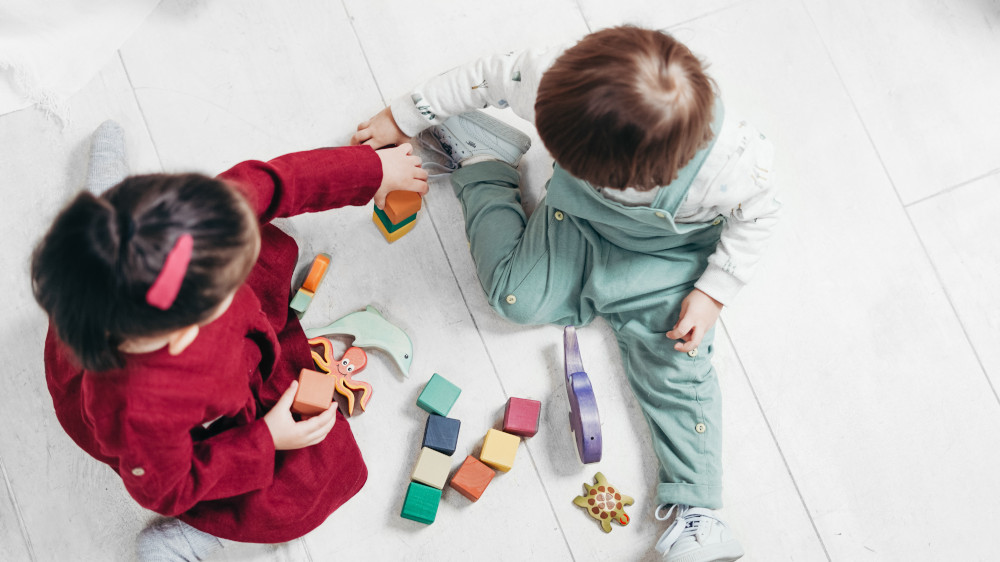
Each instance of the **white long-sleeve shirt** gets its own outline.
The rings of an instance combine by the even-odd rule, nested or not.
[[[710,222],[720,215],[728,217],[715,252],[710,256],[708,266],[695,286],[723,304],[729,304],[749,280],[776,223],[781,208],[772,179],[773,146],[761,133],[744,121],[740,121],[727,114],[714,146],[691,185],[685,199],[675,213],[675,221],[681,223]],[[396,123],[405,134],[413,136],[425,128],[442,123],[450,116],[488,106],[512,109],[516,115],[534,124],[534,107],[541,76],[569,46],[565,45],[554,49],[536,49],[484,57],[430,79],[407,94],[392,101],[391,110]],[[657,190],[641,191],[633,189],[600,188],[601,193],[609,199],[628,205],[648,205],[655,198]]]

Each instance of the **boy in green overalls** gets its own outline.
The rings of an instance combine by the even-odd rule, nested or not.
[[[359,127],[351,143],[398,144],[427,128],[422,138],[445,153],[456,168],[450,179],[463,208],[472,255],[489,302],[501,315],[515,322],[584,325],[602,315],[614,329],[632,390],[646,417],[659,463],[657,519],[674,519],[655,545],[668,561],[737,560],[743,549],[715,511],[721,506],[721,407],[718,381],[711,362],[714,325],[724,304],[730,302],[748,279],[781,209],[770,181],[772,146],[758,131],[727,116],[701,63],[685,46],[662,32],[622,26],[595,32],[571,47],[487,57],[433,78]],[[556,163],[545,197],[528,220],[521,206],[517,165],[531,141],[517,130],[472,109],[485,106],[508,107],[534,124]]]

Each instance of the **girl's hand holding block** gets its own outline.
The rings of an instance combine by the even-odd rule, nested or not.
[[[289,450],[307,447],[321,442],[334,427],[336,420],[336,408],[329,408],[320,414],[297,423],[292,416],[291,408],[298,386],[298,382],[294,380],[275,405],[263,418],[271,433],[276,450]]]

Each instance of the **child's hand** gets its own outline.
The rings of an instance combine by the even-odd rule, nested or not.
[[[705,333],[714,325],[720,315],[723,305],[702,291],[695,289],[682,300],[680,316],[672,330],[666,333],[666,337],[683,341],[675,344],[673,349],[683,352],[689,352],[699,346]]]
[[[351,145],[365,144],[377,149],[383,147],[391,145],[401,145],[409,140],[407,135],[400,130],[388,106],[370,119],[358,125],[357,130],[350,140]]]
[[[421,159],[417,156],[412,154],[412,147],[408,142],[396,147],[383,149],[376,151],[382,162],[382,168],[383,174],[382,183],[374,197],[375,203],[381,210],[384,206],[386,197],[391,191],[400,190],[414,191],[422,195],[427,193],[428,189],[427,181],[428,173],[420,167]]]
[[[292,416],[291,408],[298,385],[294,380],[275,405],[263,418],[272,436],[276,450],[289,450],[302,448],[316,444],[322,441],[334,427],[336,420],[337,405],[333,404],[329,409],[318,415],[297,423]]]

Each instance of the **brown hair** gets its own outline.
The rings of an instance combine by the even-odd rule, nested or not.
[[[204,321],[245,279],[256,260],[258,239],[257,221],[245,198],[233,187],[215,179],[197,174],[131,176],[98,197],[84,190],[62,210],[32,255],[31,270],[34,298],[47,313],[58,335],[85,369],[99,371],[124,366],[117,346],[128,338],[162,334]],[[156,279],[177,239],[186,232],[193,237],[193,253],[176,299],[166,311],[147,304],[146,293]]]
[[[715,83],[706,75],[702,64],[687,47],[665,33],[629,26],[620,26],[592,33],[564,52],[542,76],[535,105],[536,127],[543,142],[556,161],[572,175],[601,187],[648,189],[669,184],[677,177],[679,171],[712,137],[711,127]]]

